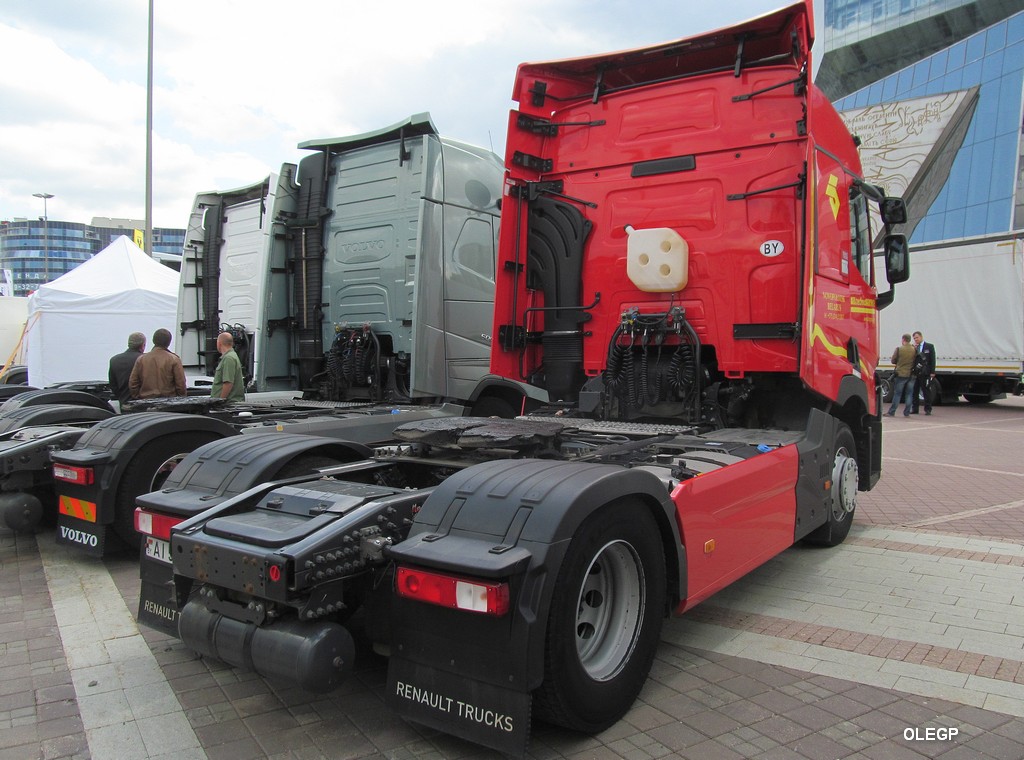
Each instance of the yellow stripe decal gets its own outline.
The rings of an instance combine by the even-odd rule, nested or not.
[[[839,357],[847,358],[848,354],[846,347],[833,344],[826,338],[824,332],[818,324],[815,324],[812,331],[811,342],[812,347],[816,340],[821,342],[824,347],[832,354]],[[865,376],[869,375],[869,370],[865,361],[861,358],[860,362],[859,371]]]
[[[831,343],[825,336],[819,324],[815,324],[812,331],[811,342],[812,346],[816,339],[821,342],[829,352],[836,356],[847,357],[847,350],[845,346],[838,346]]]

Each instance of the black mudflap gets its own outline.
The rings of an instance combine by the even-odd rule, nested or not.
[[[173,579],[173,569],[171,564],[146,556],[145,540],[140,553],[140,576],[141,582],[137,622],[172,636],[178,637],[178,620],[180,613],[176,603]]]
[[[393,654],[388,664],[388,704],[401,716],[444,732],[494,749],[510,755],[521,756],[525,754],[530,734],[531,694],[476,681],[415,663]]]
[[[64,545],[73,546],[89,555],[103,557],[106,546],[107,526],[93,522],[76,518],[65,514],[60,514],[58,518],[56,536],[56,543]]]
[[[181,615],[174,602],[173,595],[164,584],[155,584],[144,581],[141,583],[137,622],[171,636],[178,637],[178,619]]]

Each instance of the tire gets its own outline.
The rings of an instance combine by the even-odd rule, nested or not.
[[[856,506],[859,472],[856,456],[856,446],[852,432],[846,424],[837,422],[831,476],[831,489],[827,504],[828,514],[826,523],[813,531],[806,537],[805,542],[815,545],[831,547],[841,544],[848,535],[853,519]]]
[[[883,403],[890,403],[892,400],[894,389],[893,378],[891,374],[881,379],[880,384],[882,389],[883,399]]]
[[[544,681],[534,694],[534,715],[546,722],[589,733],[597,733],[610,727],[629,710],[647,677],[658,644],[665,606],[666,585],[664,552],[657,524],[644,505],[633,499],[616,502],[599,510],[582,525],[570,544],[556,581],[547,625]]]
[[[964,394],[964,398],[969,404],[978,405],[990,403],[993,399],[989,395],[971,394]]]
[[[188,431],[162,436],[148,443],[139,450],[123,472],[118,485],[115,506],[114,532],[127,546],[128,550],[137,550],[141,539],[134,527],[135,500],[137,496],[159,490],[169,474],[183,458],[197,448],[222,436],[209,432]]]
[[[335,458],[314,454],[305,454],[299,456],[285,464],[275,475],[272,479],[280,479],[309,474],[318,469],[337,465],[343,463]]]
[[[481,398],[473,405],[471,413],[472,417],[497,417],[505,419],[511,419],[517,416],[520,412],[510,402],[502,398],[494,396],[486,396]]]
[[[0,384],[13,385],[27,385],[28,381],[28,370],[26,365],[11,365],[11,367],[0,373]]]

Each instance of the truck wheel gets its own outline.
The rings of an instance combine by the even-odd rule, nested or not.
[[[159,490],[170,473],[183,458],[197,448],[222,436],[210,432],[186,431],[160,437],[143,446],[126,467],[120,479],[115,504],[114,532],[132,550],[137,550],[140,543],[140,536],[134,529],[135,500],[137,496]]]
[[[275,475],[273,479],[280,479],[309,474],[318,469],[342,464],[342,462],[335,458],[319,455],[300,455],[283,466]]]
[[[893,380],[891,375],[887,375],[881,379],[880,384],[883,395],[883,403],[891,403],[894,391],[893,384]]]
[[[809,534],[805,539],[807,543],[823,546],[835,546],[843,542],[848,535],[856,506],[859,477],[859,470],[856,458],[855,440],[849,427],[843,423],[837,423],[831,479],[831,485],[827,522]]]
[[[646,679],[654,657],[661,630],[666,590],[664,556],[658,527],[646,507],[633,499],[606,506],[585,522],[571,542],[557,579],[547,626],[544,681],[534,694],[535,715],[546,722],[594,734],[610,727],[629,710]]]
[[[964,394],[964,398],[969,404],[976,405],[989,403],[993,400],[991,396],[983,394]]]
[[[497,417],[505,419],[511,419],[517,416],[518,410],[508,401],[502,398],[494,396],[486,396],[481,398],[473,405],[471,413],[472,417]]]

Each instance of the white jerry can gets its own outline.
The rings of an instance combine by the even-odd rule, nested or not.
[[[628,236],[627,245],[627,275],[637,288],[646,292],[669,292],[682,290],[686,286],[688,277],[688,244],[675,230],[668,228],[635,229],[629,225],[625,227]]]

